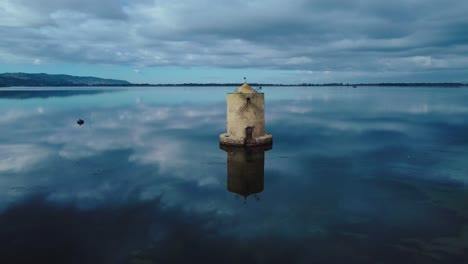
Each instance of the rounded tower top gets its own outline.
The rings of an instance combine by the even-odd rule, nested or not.
[[[234,92],[236,93],[256,93],[256,92],[251,86],[246,83],[245,83]]]

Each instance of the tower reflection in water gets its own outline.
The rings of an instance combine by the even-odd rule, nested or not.
[[[248,196],[253,196],[257,201],[261,199],[259,195],[264,189],[264,163],[265,151],[272,150],[272,145],[253,147],[237,147],[220,145],[220,149],[224,150],[227,154],[227,190],[232,193],[236,194],[237,197],[243,196],[245,204]]]

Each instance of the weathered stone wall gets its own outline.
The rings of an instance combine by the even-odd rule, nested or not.
[[[253,127],[253,137],[254,139],[265,135],[264,102],[264,93],[246,93],[242,94],[236,93],[227,94],[227,134],[235,140],[244,140],[246,136],[246,127]],[[246,103],[248,98],[250,98],[250,103]]]

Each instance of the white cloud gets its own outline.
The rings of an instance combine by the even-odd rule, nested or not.
[[[460,10],[466,10],[468,3],[451,0],[443,4],[436,1],[404,1],[378,2],[367,0],[357,3],[345,1],[234,1],[210,1],[176,3],[172,1],[152,1],[140,0],[123,3],[116,0],[105,0],[97,2],[89,0],[78,1],[74,0],[64,1],[46,0],[38,2],[5,0],[0,5],[0,34],[5,37],[0,44],[0,58],[9,63],[29,61],[55,63],[60,62],[77,63],[127,65],[138,74],[145,66],[161,66],[242,67],[323,72],[330,72],[330,79],[343,78],[392,78],[402,75],[401,64],[405,72],[415,72],[427,70],[468,68],[468,51],[466,26],[468,20]],[[427,72],[425,76],[432,76],[433,72]],[[348,72],[360,72],[354,76]],[[387,70],[390,74],[380,74]]]
[[[14,122],[24,118],[26,118],[40,114],[44,114],[44,108],[40,105],[38,108],[30,110],[22,109],[18,109],[12,108],[8,109],[1,114],[0,117],[0,124],[5,123],[3,124]]]
[[[34,169],[34,165],[38,164],[42,160],[46,159],[49,153],[47,149],[30,144],[2,144],[0,147],[0,172],[6,172],[11,171],[15,172]]]
[[[0,26],[13,27],[24,27],[41,24],[47,20],[38,13],[31,10],[25,5],[18,4],[18,1],[8,0],[4,0],[0,2]]]

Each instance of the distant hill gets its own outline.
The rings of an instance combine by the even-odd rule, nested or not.
[[[19,86],[104,86],[131,85],[129,81],[110,79],[106,79],[94,77],[83,77],[58,74],[60,75],[40,73],[38,74],[22,73],[4,73],[0,75],[0,87]]]
[[[190,87],[199,86],[239,86],[243,83],[164,83],[156,84],[140,83],[138,84],[129,82],[124,80],[108,79],[93,77],[84,77],[59,74],[49,74],[41,73],[37,74],[23,73],[4,73],[0,75],[0,87],[23,86],[77,86],[186,86]],[[468,87],[468,83],[441,82],[437,83],[428,83],[430,82],[418,83],[409,82],[407,83],[320,83],[275,84],[273,83],[250,83],[251,87],[272,86],[305,86],[309,87],[322,86],[350,86],[355,88],[362,86],[383,86],[406,87],[440,87],[444,88],[455,87]]]

